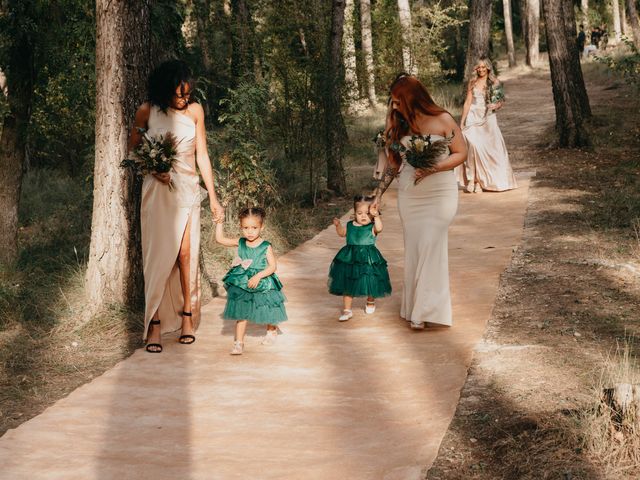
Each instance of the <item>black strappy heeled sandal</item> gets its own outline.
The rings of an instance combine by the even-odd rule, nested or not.
[[[146,347],[145,348],[147,352],[152,353],[161,353],[163,349],[162,345],[158,343],[147,343]],[[160,325],[160,320],[151,320],[149,325]]]
[[[195,342],[196,338],[195,336],[190,334],[185,334],[187,335],[181,335],[178,340],[178,342],[184,345],[187,345],[192,344]],[[192,313],[190,312],[182,312],[182,316],[191,317],[192,317]]]

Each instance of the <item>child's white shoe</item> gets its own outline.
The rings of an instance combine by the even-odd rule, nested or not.
[[[338,321],[343,322],[343,321],[347,321],[353,317],[353,313],[352,310],[347,310],[345,309],[340,317],[339,317]]]
[[[375,312],[376,308],[375,303],[373,302],[367,301],[365,308],[365,313],[368,314],[372,314]]]
[[[263,345],[272,345],[276,342],[278,333],[277,329],[272,329],[274,330],[268,330],[261,343]]]
[[[233,346],[233,348],[230,353],[232,355],[242,355],[243,351],[243,343],[239,341],[234,341]]]

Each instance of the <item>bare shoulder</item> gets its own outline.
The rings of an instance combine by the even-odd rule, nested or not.
[[[138,108],[135,116],[137,121],[143,120],[146,122],[149,118],[151,110],[151,106],[150,102],[143,102]]]
[[[187,111],[189,112],[190,116],[191,116],[195,119],[197,123],[204,120],[204,110],[202,106],[198,103],[196,102],[192,102],[194,103],[189,104]]]
[[[451,114],[447,111],[444,112],[438,115],[438,119],[446,132],[450,132],[451,130],[457,126],[457,123]]]
[[[150,116],[152,105],[148,102],[144,102],[146,103],[141,104],[136,111],[134,121],[134,127],[144,129],[148,128],[148,123]]]

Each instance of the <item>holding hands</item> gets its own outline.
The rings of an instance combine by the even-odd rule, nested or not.
[[[216,224],[220,223],[224,223],[225,217],[225,211],[223,206],[216,200],[215,201],[211,201],[210,206],[213,216],[214,221]]]

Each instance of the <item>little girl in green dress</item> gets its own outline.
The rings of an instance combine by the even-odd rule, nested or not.
[[[381,232],[383,228],[378,209],[371,205],[375,197],[359,195],[354,198],[354,212],[355,220],[348,222],[346,228],[340,223],[339,219],[334,218],[333,222],[339,235],[346,238],[347,245],[338,252],[331,265],[329,273],[329,293],[343,296],[343,311],[338,321],[346,321],[353,317],[352,302],[354,297],[367,297],[365,312],[369,314],[375,313],[375,298],[386,296],[391,293],[391,288],[386,261],[375,245],[377,235]]]
[[[270,243],[260,237],[264,228],[265,211],[261,208],[254,207],[242,210],[239,215],[240,226],[243,236],[239,238],[227,238],[224,234],[223,223],[217,223],[215,238],[218,243],[231,247],[238,247],[238,254],[231,267],[222,280],[227,291],[227,301],[223,314],[224,320],[237,320],[232,355],[239,355],[243,353],[244,343],[247,321],[267,326],[267,332],[261,344],[268,345],[275,343],[278,332],[277,324],[288,320],[284,306],[285,298],[281,291],[282,285],[276,274],[276,260]]]

